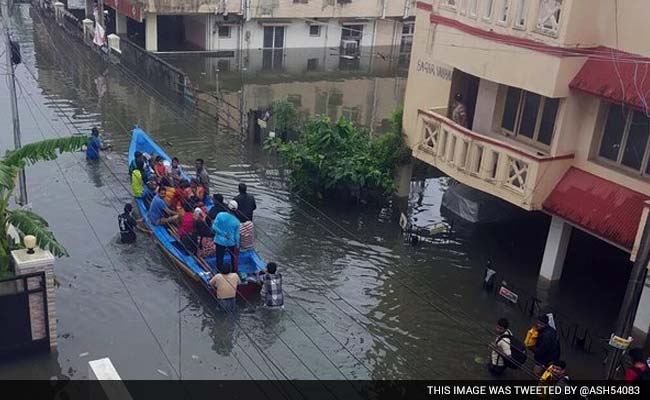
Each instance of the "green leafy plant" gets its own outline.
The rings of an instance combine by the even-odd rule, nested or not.
[[[294,105],[286,100],[279,100],[273,102],[271,107],[275,129],[282,134],[298,128],[297,126],[299,122],[298,113]]]
[[[67,251],[56,239],[45,220],[34,212],[20,209],[12,210],[9,207],[19,170],[24,167],[40,161],[54,160],[60,153],[77,151],[86,144],[87,138],[83,136],[72,136],[68,137],[46,140],[28,144],[15,151],[8,151],[0,161],[0,229],[2,233],[0,237],[0,277],[8,274],[9,260],[9,254],[16,246],[9,236],[8,230],[11,225],[16,229],[21,237],[30,234],[36,236],[38,246],[48,250],[58,257],[67,256]]]
[[[374,139],[369,136],[367,130],[359,128],[343,117],[334,123],[328,116],[322,116],[308,120],[304,126],[304,130],[296,141],[284,142],[278,139],[268,139],[265,143],[265,148],[277,152],[286,167],[291,169],[290,180],[294,189],[308,196],[325,197],[346,197],[357,201],[373,197],[384,197],[393,193],[395,189],[394,174],[398,165],[408,161],[410,157],[410,151],[404,143],[401,133],[401,110],[396,110],[391,117],[393,125],[392,131]]]

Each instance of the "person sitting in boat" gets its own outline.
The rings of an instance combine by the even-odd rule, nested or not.
[[[179,227],[177,233],[184,248],[189,253],[195,255],[197,250],[195,231],[195,218],[191,204],[185,202],[183,206],[184,213],[180,219]]]
[[[182,180],[182,169],[180,166],[179,160],[177,157],[173,157],[172,159],[170,175],[171,179],[177,184],[179,184]]]
[[[198,179],[193,178],[190,182],[190,187],[191,197],[195,198],[197,202],[203,204],[203,203],[205,199],[205,189],[201,184],[200,186],[197,180]]]
[[[143,170],[144,162],[144,160],[143,153],[139,151],[135,151],[134,156],[134,158],[129,165],[129,175],[131,175],[135,169],[139,169]],[[142,164],[142,168],[141,168],[137,165]]]
[[[150,206],[148,214],[149,221],[153,225],[166,225],[178,221],[179,216],[176,212],[169,208],[168,204],[165,199],[168,188],[161,185],[158,190],[158,194],[153,199]]]
[[[197,252],[197,256],[201,258],[215,257],[215,252],[214,233],[211,228],[211,224],[208,224],[207,215],[204,209],[197,207],[194,211],[196,225],[197,244],[198,248]]]
[[[147,181],[147,182],[143,192],[143,198],[147,207],[149,207],[153,199],[156,195],[158,190],[158,184],[156,180],[155,179],[151,179]]]
[[[235,311],[236,302],[235,300],[239,283],[241,282],[239,276],[231,266],[230,263],[226,265],[221,265],[218,269],[218,273],[212,277],[209,283],[216,288],[216,295],[219,306],[224,312],[231,313]]]
[[[261,298],[265,307],[273,308],[278,307],[278,308],[283,307],[282,275],[277,270],[277,264],[273,262],[269,262],[266,267],[265,272],[261,279],[262,281]]]
[[[164,160],[161,156],[157,156],[155,161],[154,170],[156,175],[161,178],[163,177],[167,177],[167,170],[164,164]]]
[[[214,240],[216,249],[216,265],[218,270],[223,264],[226,251],[230,254],[235,273],[238,267],[237,258],[240,239],[240,226],[241,224],[235,215],[238,206],[236,201],[232,200],[228,204],[228,212],[222,212],[218,213],[212,226],[215,235]]]

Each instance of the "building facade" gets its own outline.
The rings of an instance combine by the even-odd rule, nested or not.
[[[540,270],[542,280],[556,281],[560,279],[572,229],[578,229],[626,252],[635,260],[647,214],[650,195],[650,106],[646,96],[650,90],[650,43],[644,39],[650,29],[644,21],[650,16],[650,8],[644,0],[425,0],[416,3],[416,27],[405,101],[404,132],[416,158],[439,169],[456,180],[530,211],[542,211],[552,217]],[[646,282],[634,324],[636,332],[647,334],[650,328],[650,283]]]
[[[413,33],[415,6],[415,0],[194,0],[190,1],[174,0],[104,0],[105,6],[115,11],[115,31],[119,34],[137,33],[144,37],[143,44],[148,51],[231,51],[239,49],[272,49],[329,47],[338,48],[348,56],[357,56],[360,48],[367,47],[402,45],[407,53],[410,49]]]

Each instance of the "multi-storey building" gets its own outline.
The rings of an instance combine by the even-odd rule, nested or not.
[[[103,0],[106,7],[116,10],[115,29],[118,34],[138,33],[148,51],[171,50],[233,51],[239,49],[270,49],[332,47],[339,48],[350,57],[357,56],[360,48],[382,46],[402,46],[404,52],[410,51],[413,30],[414,0],[215,0],[193,1],[171,0]]]
[[[552,217],[539,276],[551,281],[560,279],[572,229],[582,230],[610,245],[628,252],[631,260],[635,260],[648,213],[650,193],[650,43],[646,39],[650,6],[645,0],[423,0],[417,2],[416,28],[406,93],[404,129],[415,158],[435,167],[460,182],[507,201],[526,210],[545,212]],[[646,281],[634,324],[637,332],[647,333],[650,327],[650,284]],[[451,118],[457,94],[466,109],[467,121],[463,127]]]

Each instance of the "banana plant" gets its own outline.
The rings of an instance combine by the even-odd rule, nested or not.
[[[68,256],[66,249],[59,243],[50,229],[46,220],[34,212],[22,209],[10,209],[10,204],[20,169],[40,161],[48,161],[56,159],[60,153],[79,151],[87,142],[87,136],[70,136],[66,137],[45,140],[24,145],[20,149],[6,152],[5,156],[0,161],[0,228],[3,232],[0,236],[0,276],[8,274],[9,266],[9,255],[16,245],[9,236],[8,230],[11,225],[17,230],[20,236],[33,235],[37,238],[38,247],[51,251],[56,257]]]

